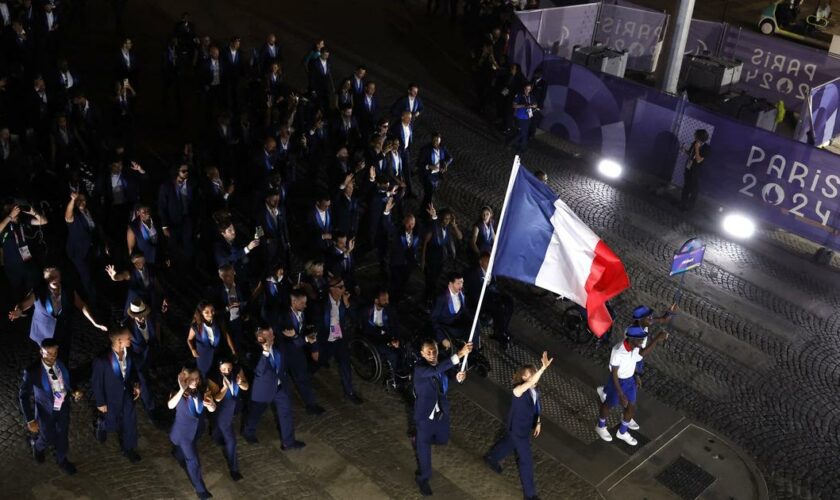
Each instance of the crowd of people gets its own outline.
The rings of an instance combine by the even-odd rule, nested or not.
[[[237,433],[248,443],[258,443],[258,424],[271,405],[284,451],[305,447],[295,434],[293,386],[309,419],[325,413],[312,382],[319,371],[336,364],[342,393],[352,404],[363,404],[351,366],[350,340],[365,339],[384,363],[383,386],[412,394],[419,492],[430,496],[431,444],[446,444],[449,433],[448,385],[451,379],[463,383],[471,366],[486,374],[479,324],[492,324],[494,340],[504,349],[510,345],[514,300],[486,273],[497,230],[492,206],[483,206],[470,225],[463,225],[453,211],[442,207],[437,194],[457,162],[442,133],[427,126],[420,84],[408,83],[396,101],[382,102],[374,75],[361,63],[346,77],[336,72],[326,40],[316,40],[302,59],[306,83],[296,86],[286,79],[283,69],[302,60],[285,50],[275,33],[249,49],[237,35],[221,40],[202,34],[186,12],[165,37],[159,82],[147,77],[148,62],[136,57],[133,39],[124,35],[95,76],[76,71],[69,19],[84,23],[84,2],[38,0],[0,1],[3,46],[0,64],[0,194],[4,197],[0,231],[8,317],[14,324],[25,321],[38,359],[24,369],[19,396],[34,459],[40,464],[51,447],[61,470],[74,475],[76,467],[68,458],[71,401],[89,400],[96,416],[93,436],[102,443],[114,432],[127,461],[139,462],[137,417],[139,407],[159,428],[168,428],[173,455],[184,468],[199,498],[208,498],[196,444],[207,421],[223,450],[232,480],[243,480],[237,457]],[[521,153],[537,125],[546,86],[538,71],[530,81],[506,58],[511,2],[466,1],[463,7],[464,29],[474,43],[476,86],[482,113],[490,105],[499,127]],[[506,434],[484,458],[489,468],[500,473],[502,460],[515,449],[525,498],[537,498],[529,438],[540,434],[541,402],[535,386],[552,361],[545,353],[540,368],[529,364],[516,371]],[[195,134],[167,158],[144,161],[138,112],[144,107],[176,122],[192,115]],[[645,351],[634,339],[647,335],[630,330],[608,384],[601,415],[618,402],[628,409],[636,399],[625,375]],[[89,360],[78,352],[76,309],[100,335],[103,353]],[[114,83],[109,97],[90,92],[86,82],[106,76]],[[176,360],[175,380],[161,380],[159,367]],[[400,319],[419,312],[427,324],[418,330]],[[160,102],[138,98],[156,85]],[[176,304],[193,312],[188,319],[172,314]],[[483,286],[487,286],[480,318],[474,317]],[[429,1],[428,15],[440,15],[440,2]],[[621,432],[636,425],[629,409]],[[459,2],[451,0],[446,13],[457,17]],[[602,419],[596,432],[605,440],[610,436]],[[358,272],[359,262],[371,262],[374,272]],[[535,8],[539,2],[515,2],[518,8]],[[123,2],[115,2],[119,32]],[[183,304],[184,296],[200,296],[195,303]]]
[[[305,447],[294,433],[292,385],[312,419],[324,412],[311,379],[332,361],[338,368],[343,394],[354,404],[364,403],[353,383],[349,346],[350,338],[369,339],[387,366],[385,385],[400,389],[399,371],[412,370],[418,416],[415,440],[419,462],[418,487],[429,495],[430,444],[446,442],[441,426],[449,426],[445,398],[449,377],[465,379],[452,360],[438,364],[438,345],[446,358],[472,353],[469,365],[482,364],[481,337],[469,338],[496,231],[493,208],[483,206],[472,225],[463,227],[453,211],[440,207],[437,193],[457,164],[442,134],[423,125],[424,107],[419,85],[411,82],[394,102],[381,102],[373,76],[362,63],[346,78],[335,72],[326,41],[317,39],[303,60],[307,83],[297,86],[286,80],[283,68],[300,60],[284,51],[276,34],[268,34],[260,45],[247,49],[237,35],[221,41],[202,34],[186,12],[167,35],[159,81],[148,77],[149,61],[140,60],[131,37],[123,36],[94,75],[77,71],[70,19],[84,23],[84,2],[42,0],[0,1],[3,46],[0,67],[0,193],[4,200],[0,229],[10,322],[26,322],[38,359],[24,370],[19,399],[36,462],[52,447],[61,471],[74,475],[76,467],[68,458],[71,401],[91,400],[96,417],[94,435],[101,443],[116,432],[125,458],[139,462],[137,415],[140,406],[159,428],[171,424],[162,403],[175,413],[169,432],[175,458],[183,465],[200,499],[211,497],[202,479],[196,444],[209,413],[213,438],[223,446],[232,480],[242,480],[237,459],[237,434],[254,444],[261,415],[273,405],[284,451]],[[195,137],[179,144],[177,153],[161,160],[144,160],[139,110],[159,110],[166,120],[184,119],[189,95],[196,94]],[[488,284],[484,310],[502,347],[509,346],[513,300],[493,281]],[[78,353],[79,331],[74,309],[101,333],[103,353],[90,360]],[[199,284],[192,318],[182,323],[170,314],[170,303],[184,299],[174,291]],[[176,383],[156,379],[153,368],[174,356],[181,361]],[[418,333],[401,324],[400,311],[423,310],[429,324]],[[519,123],[533,116],[527,90],[509,106]],[[495,2],[466,2],[464,15],[491,18]],[[113,93],[100,96],[87,83],[110,76]],[[358,261],[378,263],[374,276],[357,277]],[[142,98],[155,85],[160,103]],[[493,453],[501,459],[509,450],[507,441]],[[178,389],[167,395],[154,390],[162,385]],[[239,432],[234,431],[234,415],[242,412]],[[539,372],[535,369],[519,374],[522,380]],[[122,10],[116,8],[118,33]],[[163,341],[166,331],[178,338]]]

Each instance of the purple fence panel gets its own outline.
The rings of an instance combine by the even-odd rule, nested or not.
[[[714,114],[703,108],[688,103],[684,115],[698,124],[703,124],[715,134],[710,142],[711,152],[701,168],[701,193],[731,206],[741,207],[768,222],[822,244],[840,250],[840,242],[837,238],[840,206],[840,165],[835,155],[805,144],[782,138],[773,133]]]
[[[532,34],[522,23],[518,16],[513,20],[511,28],[511,42],[508,50],[512,61],[519,64],[524,75],[528,76],[532,75],[534,69],[542,63],[544,56],[544,51],[537,42]]]
[[[580,5],[542,10],[542,19],[537,40],[542,47],[554,55],[571,59],[573,47],[578,46],[589,46],[592,41],[592,37],[598,17],[599,4],[594,3]]]
[[[810,99],[810,114],[812,130],[814,137],[814,143],[817,145],[825,145],[835,137],[840,134],[840,117],[838,117],[838,108],[840,108],[840,79],[836,79],[811,90]]]
[[[515,15],[526,29],[533,35],[535,39],[538,37],[543,10],[533,10],[531,11],[526,11],[516,12]]]
[[[616,5],[604,4],[601,8],[601,13],[595,36],[595,41],[600,42],[615,50],[626,50],[629,54],[627,67],[634,70],[648,72],[655,71],[661,47],[661,41],[667,22],[667,15],[659,12],[644,10]]]
[[[693,19],[691,22],[684,54],[702,55],[707,52],[711,55],[717,55],[720,43],[724,34],[727,25],[723,23]]]
[[[544,61],[544,77],[548,83],[547,94],[543,109],[543,118],[540,127],[574,143],[589,147],[603,156],[630,163],[637,168],[666,179],[670,177],[676,153],[676,147],[670,130],[674,127],[675,119],[674,110],[679,99],[659,93],[653,89],[605,74],[593,72],[583,67],[561,59],[552,59]]]
[[[804,101],[810,94],[810,88],[832,80],[840,73],[840,58],[834,57],[827,52],[783,40],[779,38],[730,27],[727,31],[721,53],[725,56],[743,61],[744,65],[740,86],[752,95],[765,98],[773,102],[782,100],[789,109],[799,109]]]

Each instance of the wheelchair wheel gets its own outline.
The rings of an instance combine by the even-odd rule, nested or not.
[[[573,305],[564,310],[562,318],[562,327],[567,336],[574,342],[578,344],[586,343],[591,339],[592,335],[589,331],[587,324],[577,305]]]
[[[383,363],[374,345],[368,340],[364,338],[353,338],[350,343],[350,348],[351,364],[357,376],[366,381],[373,382],[377,380],[382,376],[383,370]]]

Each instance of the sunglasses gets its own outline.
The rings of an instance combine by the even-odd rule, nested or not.
[[[53,368],[50,368],[48,371],[49,374],[53,380],[58,380],[58,378]]]

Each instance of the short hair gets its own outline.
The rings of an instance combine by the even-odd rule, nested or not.
[[[490,257],[490,252],[485,250],[483,251],[481,251],[479,257],[481,259]]]
[[[57,341],[53,338],[46,338],[41,341],[40,348],[45,349],[53,347],[59,347],[59,345]]]
[[[419,88],[419,85],[413,82],[410,82],[407,87],[407,89],[410,89],[415,87]]]
[[[136,250],[132,252],[130,256],[130,260],[132,263],[140,259],[141,258],[145,258],[145,256],[143,252],[138,250]]]
[[[217,223],[217,229],[219,233],[226,231],[229,227],[234,226],[233,222],[229,220],[223,220]]]
[[[299,300],[301,299],[305,299],[307,296],[305,292],[302,288],[293,288],[290,293],[290,298]]]
[[[422,350],[427,346],[432,346],[436,348],[437,347],[437,343],[433,338],[427,337],[422,340],[420,344],[420,350]]]
[[[218,268],[218,272],[219,274],[227,272],[234,271],[235,270],[233,265],[229,263],[224,265],[223,265]]]
[[[330,195],[326,192],[319,192],[316,198],[316,202],[327,201],[331,201],[331,199]]]
[[[347,238],[348,234],[340,230],[337,230],[332,232],[332,237],[333,241],[337,240],[341,238]]]
[[[128,334],[129,332],[126,327],[121,325],[117,325],[109,329],[108,332],[109,341],[113,342],[118,335]]]
[[[448,283],[452,283],[459,279],[463,279],[464,277],[463,273],[459,271],[452,271],[447,274],[447,281]]]
[[[709,136],[708,132],[704,129],[697,129],[695,132],[695,137],[702,142],[704,142],[708,141],[709,137]]]

